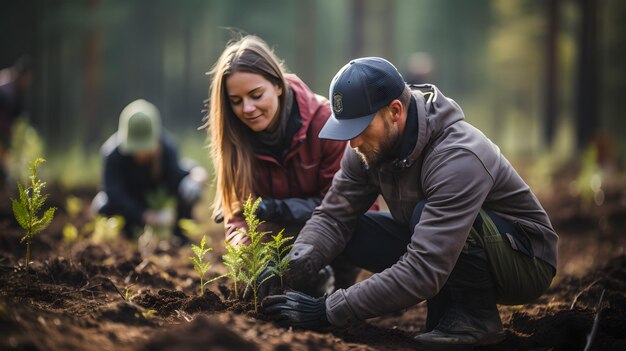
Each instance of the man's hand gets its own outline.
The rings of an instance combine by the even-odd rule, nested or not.
[[[262,303],[265,313],[281,327],[289,327],[309,329],[319,329],[330,325],[326,315],[326,295],[319,298],[314,298],[303,293],[295,291],[290,291],[283,295],[277,295],[266,297]]]
[[[268,264],[263,270],[257,279],[259,281],[263,282],[258,289],[257,294],[257,298],[259,301],[268,296],[272,294],[280,293],[280,280],[278,276],[272,271],[272,267]],[[242,297],[245,301],[249,300],[253,297],[253,293],[252,288],[248,287],[244,292]]]

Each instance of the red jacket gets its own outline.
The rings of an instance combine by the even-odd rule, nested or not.
[[[333,177],[340,167],[340,162],[346,147],[346,142],[318,139],[319,132],[331,114],[328,100],[314,93],[296,76],[292,74],[287,74],[286,79],[294,93],[301,119],[301,127],[293,136],[289,150],[281,163],[272,156],[256,154],[257,159],[261,161],[256,173],[264,178],[260,179],[255,183],[256,197],[269,198],[281,200],[281,205],[287,207],[294,216],[299,218],[299,223],[272,223],[263,230],[274,230],[291,226],[300,229],[329,189]],[[226,240],[234,244],[247,239],[235,230],[246,226],[242,218],[235,216],[226,224]],[[286,231],[286,235],[294,236],[298,233]]]

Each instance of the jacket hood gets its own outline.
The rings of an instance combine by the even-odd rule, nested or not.
[[[463,112],[460,107],[455,101],[444,96],[436,86],[431,84],[423,84],[421,85],[410,85],[411,92],[415,98],[417,107],[418,127],[418,138],[414,149],[405,159],[400,160],[403,167],[409,167],[420,157],[424,150],[433,138],[437,137],[444,129],[452,124],[465,119]]]

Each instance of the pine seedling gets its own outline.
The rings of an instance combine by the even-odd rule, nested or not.
[[[45,162],[44,158],[37,158],[30,164],[30,186],[18,184],[19,200],[12,199],[12,207],[14,215],[19,225],[26,231],[20,242],[26,241],[27,250],[26,253],[26,267],[27,273],[29,268],[30,254],[30,246],[32,237],[47,227],[51,222],[54,216],[56,208],[52,207],[47,209],[41,218],[37,216],[44,204],[48,196],[42,194],[44,188],[46,183],[37,178],[37,168],[39,163]]]
[[[250,238],[250,244],[242,246],[242,257],[244,268],[242,271],[242,279],[246,285],[246,289],[252,289],[254,302],[254,312],[258,312],[257,294],[260,287],[264,282],[272,277],[271,275],[259,281],[259,278],[264,269],[269,264],[270,256],[268,249],[262,242],[263,236],[268,233],[258,231],[259,225],[264,223],[257,218],[256,214],[261,198],[257,198],[257,200],[253,202],[250,196],[243,205],[244,217],[248,227],[248,231],[243,233]]]
[[[227,252],[222,256],[223,264],[228,268],[228,272],[224,275],[229,278],[233,281],[234,289],[234,296],[237,301],[238,299],[238,283],[241,279],[242,271],[244,267],[244,264],[242,256],[243,252],[242,247],[244,246],[237,246],[230,243],[226,241],[225,246]]]
[[[201,241],[200,246],[192,244],[192,249],[194,256],[189,257],[194,264],[194,270],[199,274],[200,278],[200,295],[202,296],[204,293],[204,286],[215,279],[208,281],[204,282],[204,277],[206,273],[209,269],[212,264],[208,261],[204,261],[205,254],[213,249],[209,247],[205,247],[206,243],[206,236],[203,235]]]
[[[294,244],[286,244],[294,237],[283,237],[284,229],[277,234],[272,236],[272,241],[267,242],[265,245],[270,253],[270,261],[269,268],[280,280],[280,285],[281,289],[284,289],[283,278],[288,268],[290,258],[288,254],[287,254],[293,245]]]
[[[130,302],[136,297],[140,295],[139,294],[134,292],[132,288],[134,285],[135,284],[130,284],[132,285],[126,286],[124,293],[124,297],[125,301]]]

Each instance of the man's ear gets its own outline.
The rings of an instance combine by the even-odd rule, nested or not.
[[[389,111],[390,113],[390,117],[392,122],[397,122],[401,117],[404,111],[404,108],[402,104],[399,99],[394,99],[388,106]]]

